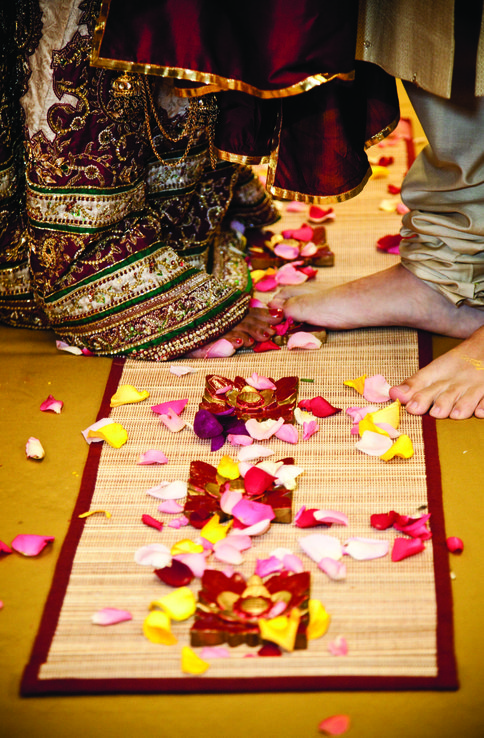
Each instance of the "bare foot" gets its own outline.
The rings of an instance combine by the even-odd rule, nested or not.
[[[484,327],[479,329],[457,347],[439,357],[401,384],[390,389],[391,399],[399,399],[410,414],[421,415],[428,411],[435,418],[465,419],[474,415],[479,418],[484,418]]]
[[[248,313],[241,322],[225,334],[218,338],[224,338],[230,342],[236,350],[246,347],[251,347],[256,341],[259,342],[269,340],[276,334],[273,326],[281,322],[284,316],[283,310],[279,308],[250,308]],[[207,350],[208,346],[204,346],[187,354],[188,357],[197,358],[204,358]]]
[[[278,305],[283,301],[284,313],[295,320],[335,330],[377,326],[403,326],[422,329],[452,337],[467,338],[484,324],[484,311],[464,305],[458,307],[399,264],[388,269],[342,285],[330,290],[323,290],[316,284],[298,291],[297,287],[285,288],[275,297]]]

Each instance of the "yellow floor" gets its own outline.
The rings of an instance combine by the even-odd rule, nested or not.
[[[88,448],[79,432],[95,419],[110,366],[110,361],[73,356],[56,351],[53,335],[0,327],[0,540],[10,542],[19,532],[55,535],[55,544],[34,560],[14,555],[0,561],[0,598],[5,604],[0,613],[0,737],[5,738],[54,738],[148,736],[163,738],[213,737],[242,738],[255,735],[265,738],[308,738],[318,735],[317,724],[327,715],[346,712],[353,722],[349,735],[355,738],[452,738],[477,738],[484,735],[484,691],[482,684],[484,653],[482,626],[484,559],[482,552],[482,521],[484,517],[484,480],[482,458],[484,451],[484,420],[438,421],[438,430],[447,532],[464,538],[465,554],[452,558],[457,660],[461,687],[456,693],[296,693],[189,696],[50,697],[21,699],[18,695],[21,672],[28,658],[52,578],[55,564],[76,498]],[[30,435],[41,437],[48,454],[41,464],[25,460],[24,445]],[[51,393],[66,402],[61,417],[38,412],[39,402]],[[435,353],[441,353],[456,342],[436,337]],[[404,101],[402,114],[409,115],[408,103]]]

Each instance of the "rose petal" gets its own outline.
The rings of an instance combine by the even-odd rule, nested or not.
[[[45,536],[33,534],[20,534],[15,537],[11,544],[11,548],[19,553],[23,554],[25,556],[36,556],[45,548],[47,544],[55,540],[54,536]]]
[[[249,535],[244,535],[244,531],[239,531],[236,536],[232,530],[226,539],[230,544],[230,545],[240,551],[249,550],[252,546],[252,541]]]
[[[238,491],[234,490],[227,489],[222,495],[220,499],[220,507],[227,515],[231,515],[233,507],[242,499],[242,493]]]
[[[120,385],[115,394],[111,397],[110,406],[112,408],[118,407],[125,404],[136,403],[143,401],[149,397],[149,392],[146,390],[138,391],[133,385],[127,384],[125,385]]]
[[[292,265],[286,265],[280,268],[275,276],[275,280],[278,285],[298,285],[303,283],[308,280],[308,276],[301,271],[297,269]]]
[[[363,395],[366,400],[370,402],[385,402],[390,399],[389,392],[391,385],[388,383],[383,375],[379,374],[365,379]]]
[[[184,515],[173,519],[168,522],[168,527],[176,529],[181,529],[179,528],[184,527],[190,523],[189,519],[185,516]]]
[[[334,641],[328,643],[328,650],[332,655],[337,656],[343,656],[347,655],[348,651],[348,645],[346,639],[342,636],[337,636]]]
[[[127,442],[128,436],[126,429],[120,424],[112,422],[112,421],[95,429],[91,425],[91,429],[87,429],[87,438],[100,439],[107,442],[112,448],[119,448]]]
[[[96,612],[90,617],[93,624],[105,626],[127,621],[132,620],[133,618],[132,614],[128,611],[115,608],[106,607]]]
[[[196,554],[204,552],[204,547],[200,544],[193,541],[189,539],[182,539],[184,540],[177,541],[172,547],[170,552],[173,557],[176,557],[181,560],[180,558],[180,554],[191,554],[196,553]]]
[[[251,443],[250,447],[246,446],[240,449],[237,456],[239,460],[244,462],[254,460],[259,458],[266,457],[273,455],[274,451],[268,447],[253,443],[253,439],[251,439]]]
[[[220,516],[215,513],[200,531],[200,536],[213,544],[220,540],[224,539],[227,535],[230,529],[230,525],[220,523]]]
[[[329,736],[336,736],[341,735],[348,731],[350,727],[350,720],[349,716],[343,714],[331,716],[321,721],[318,726],[319,732]]]
[[[317,563],[324,558],[330,558],[336,560],[342,559],[343,549],[341,542],[337,538],[323,534],[312,534],[299,539],[299,544],[302,549],[311,559]]]
[[[201,409],[196,413],[193,426],[195,434],[200,438],[204,439],[213,438],[222,434],[223,434],[223,428],[221,424],[214,415],[207,410]]]
[[[309,624],[307,630],[308,639],[311,640],[322,637],[327,632],[330,622],[330,617],[323,605],[319,600],[314,599],[310,599],[308,604],[309,614]]]
[[[308,400],[303,400],[298,403],[298,407],[303,408],[311,412],[315,417],[324,418],[341,412],[341,409],[333,406],[321,396],[317,396]]]
[[[340,581],[345,579],[347,574],[347,569],[346,564],[340,561],[337,561],[329,557],[325,557],[318,562],[318,567],[332,580],[336,581]]]
[[[313,435],[319,431],[319,427],[317,421],[313,421],[305,422],[303,424],[303,440],[307,440]]]
[[[317,337],[310,333],[303,331],[297,331],[290,336],[287,343],[287,350],[299,349],[316,350],[321,348],[322,342]]]
[[[163,502],[157,508],[159,512],[171,514],[175,514],[179,513],[183,511],[184,507],[178,503],[177,503],[175,499],[168,499]]]
[[[187,553],[176,554],[172,559],[175,560],[186,565],[192,572],[195,577],[201,578],[206,568],[206,558],[204,553]]]
[[[359,407],[355,406],[353,407],[347,408],[346,413],[353,419],[354,423],[358,423],[364,418],[366,414],[376,412],[379,408],[375,405],[371,405],[364,407]]]
[[[7,555],[12,553],[12,549],[6,544],[2,541],[0,539],[0,554],[4,554]]]
[[[215,646],[211,647],[205,647],[201,649],[200,655],[203,660],[211,658],[230,658],[231,654],[229,649],[222,646]]]
[[[291,553],[286,553],[283,557],[282,561],[284,570],[289,571],[295,573],[300,573],[304,571],[304,567],[303,563],[299,557],[295,554]]]
[[[260,521],[242,529],[233,529],[231,535],[237,535],[242,534],[248,536],[256,536],[264,534],[270,527],[271,523],[271,519],[262,519]]]
[[[278,645],[288,651],[292,651],[294,649],[297,632],[299,627],[300,617],[300,611],[293,607],[289,616],[281,615],[272,619],[268,620],[260,618],[258,622],[262,639],[267,640]]]
[[[53,395],[49,395],[47,399],[41,403],[40,408],[41,412],[53,412],[59,415],[63,407],[63,402],[54,398]]]
[[[314,223],[321,223],[327,220],[331,220],[335,218],[333,207],[326,210],[314,205],[312,205],[309,210],[309,220]]]
[[[244,478],[244,484],[247,494],[251,496],[260,496],[272,486],[276,478],[257,466],[252,466],[247,472]]]
[[[357,537],[346,539],[343,547],[344,553],[357,560],[370,560],[383,557],[387,555],[389,550],[389,542],[385,540],[377,540]]]
[[[250,300],[249,305],[250,308],[267,308],[267,307],[266,303],[265,303],[260,300],[256,298],[252,297]]]
[[[423,540],[427,540],[431,537],[431,533],[426,524],[429,520],[432,514],[428,513],[415,520],[414,519],[404,523],[398,520],[393,523],[395,529],[406,534],[414,538],[420,538]]]
[[[62,341],[58,340],[56,340],[56,348],[63,351],[76,355],[82,355],[83,351],[78,347],[76,346],[72,346]]]
[[[279,346],[272,341],[268,340],[269,341],[257,342],[254,344],[253,351],[257,353],[260,353],[275,350],[281,350],[281,346]]]
[[[294,425],[288,424],[283,424],[275,434],[277,438],[291,444],[297,444],[299,440],[299,435],[297,429]]]
[[[400,234],[394,234],[390,235],[386,235],[377,240],[376,246],[378,250],[388,253],[399,253],[399,245],[402,238]]]
[[[147,616],[143,623],[143,632],[146,638],[153,643],[165,645],[173,645],[177,643],[177,639],[171,632],[171,624],[170,619],[167,613],[159,610],[154,610]]]
[[[171,365],[169,370],[173,374],[179,377],[198,371],[198,370],[187,365]]]
[[[33,458],[31,459],[42,460],[45,456],[45,452],[41,443],[40,440],[34,437],[29,437],[29,438],[26,444],[25,450],[27,458]]]
[[[89,435],[90,431],[95,431],[114,422],[109,418],[102,418],[91,425],[87,428],[81,432],[86,441],[89,445],[93,442],[101,442],[104,440],[99,437],[93,437]]]
[[[305,203],[297,201],[292,201],[287,204],[285,208],[286,212],[303,212],[306,210],[307,206]]]
[[[149,527],[151,527],[160,531],[162,530],[163,526],[163,522],[157,520],[151,516],[147,514],[143,514],[142,517],[142,522]]]
[[[397,518],[397,513],[394,511],[387,512],[389,513],[375,514],[371,515],[370,521],[371,526],[379,530],[385,530],[391,527]]]
[[[183,673],[194,675],[199,675],[204,673],[210,668],[210,664],[201,658],[188,646],[184,646],[182,649],[181,658],[181,668]]]
[[[289,490],[293,490],[296,489],[297,484],[295,480],[298,476],[304,472],[304,469],[293,464],[283,464],[278,468],[276,475],[276,486],[282,486]]]
[[[284,424],[284,418],[279,418],[278,420],[268,419],[260,422],[252,418],[246,421],[245,426],[250,436],[255,440],[266,440],[272,437]]]
[[[448,550],[453,553],[458,554],[462,553],[463,549],[464,549],[464,545],[463,540],[458,537],[452,536],[447,538],[446,542]]]
[[[274,249],[274,253],[282,259],[291,260],[297,259],[299,256],[299,246],[283,242],[276,245]]]
[[[183,429],[186,425],[186,421],[180,417],[171,409],[169,409],[166,414],[160,414],[160,421],[172,432],[178,432]]]
[[[255,574],[263,578],[269,575],[283,570],[283,562],[278,558],[274,556],[270,556],[269,558],[265,559],[257,559],[256,564],[255,570]]]
[[[296,240],[303,241],[310,241],[313,239],[314,233],[313,229],[307,224],[303,224],[299,229],[287,229],[282,232],[282,236],[285,238],[292,238]]]
[[[228,434],[227,439],[231,445],[236,446],[241,446],[245,447],[253,444],[253,440],[249,435]]]
[[[348,517],[344,514],[340,512],[331,510],[321,510],[319,509],[314,512],[314,516],[316,520],[322,523],[327,524],[333,523],[347,526],[349,524]]]
[[[419,538],[404,538],[398,537],[395,538],[391,556],[392,561],[396,562],[419,553],[425,550],[425,543]]]
[[[173,400],[169,401],[153,406],[151,406],[151,410],[156,413],[162,415],[167,415],[170,410],[177,415],[180,415],[183,411],[188,402],[188,399],[182,399],[180,400]]]
[[[196,598],[192,590],[185,586],[178,588],[161,598],[151,603],[150,609],[156,608],[160,608],[170,616],[173,620],[180,621],[186,620],[194,614],[196,609]]]
[[[255,285],[255,290],[263,292],[267,292],[275,290],[279,285],[276,279],[273,275],[268,275],[259,280]]]
[[[150,449],[140,455],[137,462],[138,465],[164,464],[168,463],[168,459],[162,451],[154,449]]]
[[[240,521],[244,525],[250,527],[263,521],[270,521],[276,516],[271,506],[242,498],[234,507],[232,510],[232,515]],[[248,535],[248,530],[244,532]]]
[[[214,547],[214,558],[223,563],[226,563],[232,565],[240,565],[243,561],[243,556],[239,549],[232,545],[228,539],[218,542]]]
[[[300,256],[305,258],[309,258],[313,256],[317,253],[318,249],[318,248],[313,242],[309,242],[304,245],[304,246],[300,251]]]
[[[390,212],[392,213],[396,211],[397,204],[397,200],[388,199],[384,199],[379,202],[378,208],[384,212]]]
[[[249,377],[245,378],[246,384],[258,390],[265,390],[267,389],[272,390],[276,390],[276,385],[268,378],[255,372]]]
[[[194,576],[193,572],[187,564],[177,559],[172,559],[171,564],[160,569],[156,569],[154,573],[164,583],[171,587],[180,587],[188,585],[193,580]]]
[[[237,463],[232,460],[228,455],[224,455],[220,461],[217,469],[217,473],[221,476],[227,479],[234,480],[240,477],[239,471]]]
[[[372,431],[366,430],[359,441],[354,445],[358,450],[372,456],[378,456],[380,457],[388,451],[393,444],[392,440],[387,435],[383,435]]]
[[[402,433],[395,441],[390,448],[381,454],[381,458],[386,461],[398,456],[405,459],[412,458],[414,451],[411,439],[406,435]]]
[[[147,490],[146,493],[147,494],[158,499],[171,500],[181,499],[187,495],[188,487],[187,482],[182,480],[176,480],[170,483],[163,482],[158,485]]]
[[[160,543],[154,543],[139,548],[135,553],[134,558],[135,562],[144,566],[150,566],[156,569],[161,569],[167,566],[171,563],[171,554],[168,548],[164,545]]]
[[[352,380],[347,380],[343,381],[343,384],[350,387],[354,389],[361,395],[363,395],[365,384],[366,379],[367,375],[365,374]]]

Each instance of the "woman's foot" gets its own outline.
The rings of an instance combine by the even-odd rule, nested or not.
[[[225,334],[219,337],[228,340],[236,350],[243,348],[250,348],[256,342],[261,342],[269,340],[276,334],[273,326],[281,322],[284,318],[284,314],[282,308],[274,308],[272,307],[267,309],[263,308],[250,308],[244,319]],[[208,347],[214,343],[212,343],[190,352],[187,356],[193,358],[205,358]]]

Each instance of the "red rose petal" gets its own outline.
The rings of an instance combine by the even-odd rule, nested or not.
[[[154,572],[159,579],[169,586],[174,587],[179,587],[187,585],[193,580],[194,575],[191,569],[185,564],[179,560],[173,559],[171,565],[160,569],[156,569]]]
[[[377,514],[371,515],[370,519],[370,523],[373,528],[380,530],[385,530],[391,527],[394,523],[398,516],[395,511],[391,511],[387,513]]]
[[[423,542],[420,538],[413,538],[409,539],[405,538],[395,538],[391,556],[392,561],[396,562],[417,554],[425,550],[425,546]]]
[[[257,652],[258,656],[265,657],[274,657],[281,656],[282,654],[281,650],[276,644],[272,643],[265,643]]]
[[[331,736],[336,736],[341,735],[349,729],[350,725],[350,720],[349,716],[341,714],[328,717],[319,724],[318,729],[323,734]]]
[[[453,553],[458,554],[462,553],[464,546],[462,539],[455,537],[448,537],[446,542],[448,550]]]
[[[396,186],[392,184],[389,184],[387,189],[389,194],[391,194],[396,195],[400,193],[401,189],[401,188]]]
[[[163,527],[163,522],[157,520],[151,516],[147,514],[143,514],[142,517],[142,522],[146,525],[161,531]]]
[[[264,352],[274,350],[281,350],[281,347],[271,341],[266,341],[260,342],[254,344],[253,351],[256,352]]]
[[[256,466],[252,466],[245,475],[244,482],[245,489],[248,495],[253,496],[260,496],[271,487],[276,478],[262,469]]]
[[[378,166],[382,166],[387,167],[394,163],[394,157],[389,157],[381,156],[378,162]]]

